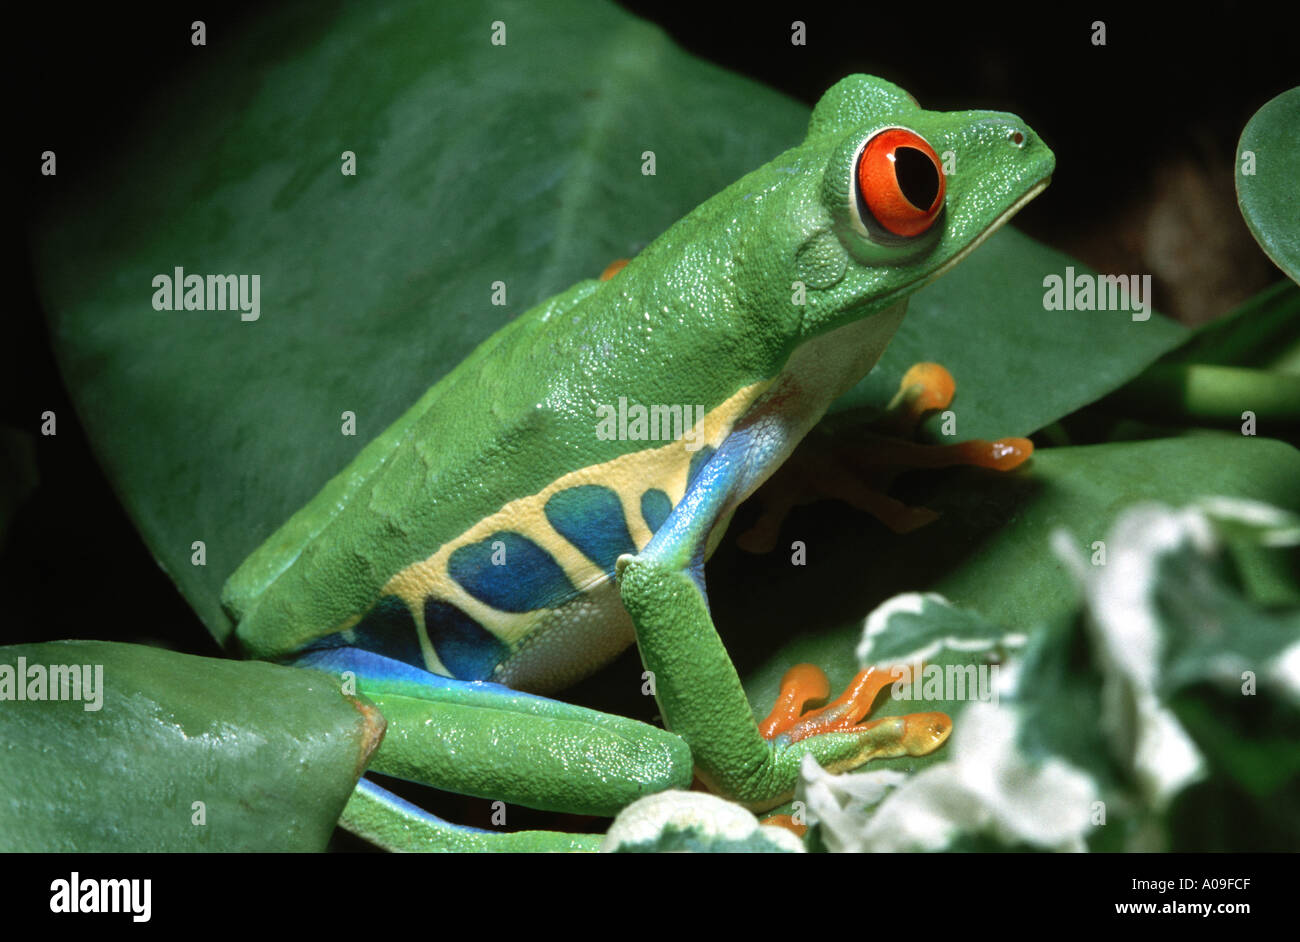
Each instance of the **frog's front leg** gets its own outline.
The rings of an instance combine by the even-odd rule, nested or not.
[[[376,772],[448,791],[549,811],[612,816],[636,799],[669,788],[689,787],[692,767],[689,749],[681,738],[641,722],[521,692],[494,683],[454,680],[360,648],[342,647],[307,652],[294,665],[355,678],[356,691],[374,702],[388,723],[384,739],[369,767]],[[371,782],[363,781],[344,812],[342,825],[385,848],[400,850],[555,850],[594,849],[599,837],[548,832],[492,832],[455,825],[422,811]]]
[[[833,772],[851,769],[873,758],[927,754],[943,744],[951,730],[951,721],[942,713],[922,713],[862,723],[877,693],[890,681],[888,671],[860,674],[842,697],[822,710],[801,716],[805,702],[824,697],[824,678],[816,668],[788,673],[779,705],[760,730],[740,681],[711,620],[704,586],[703,561],[712,532],[767,462],[780,453],[781,428],[761,421],[729,437],[696,477],[680,503],[641,554],[622,556],[617,563],[623,602],[632,618],[643,663],[654,675],[656,695],[666,726],[689,743],[699,778],[715,792],[758,811],[773,807],[792,796],[803,755],[809,754]]]

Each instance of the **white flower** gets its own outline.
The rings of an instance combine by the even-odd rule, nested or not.
[[[963,713],[952,740],[950,760],[909,777],[895,771],[836,775],[823,770],[809,758],[804,759],[800,792],[812,817],[821,823],[823,840],[832,851],[861,852],[943,850],[961,833],[990,833],[1007,843],[1023,843],[1054,850],[1085,851],[1085,836],[1098,793],[1096,783],[1087,775],[1055,756],[1033,764],[1015,747],[1019,722],[1013,708],[974,702]],[[879,796],[893,787],[882,802]]]
[[[1213,528],[1205,513],[1195,509],[1175,510],[1160,504],[1148,503],[1131,507],[1118,517],[1107,538],[1109,558],[1105,566],[1089,566],[1067,532],[1053,533],[1053,549],[1079,580],[1086,596],[1097,659],[1103,674],[1101,724],[1121,760],[1129,764],[1147,800],[1157,809],[1163,809],[1175,794],[1205,775],[1205,764],[1193,741],[1155,693],[1161,649],[1160,615],[1154,601],[1160,559],[1187,547],[1206,557],[1218,548]]]

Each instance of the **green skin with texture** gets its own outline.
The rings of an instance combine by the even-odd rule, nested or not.
[[[668,730],[483,683],[436,687],[357,672],[357,688],[380,707],[389,727],[372,769],[447,790],[552,810],[611,815],[645,793],[690,786],[693,770],[717,793],[760,811],[790,798],[804,753],[830,768],[850,768],[872,757],[901,754],[899,732],[887,722],[866,732],[830,732],[793,742],[763,739],[709,614],[701,568],[738,504],[775,470],[831,403],[870,370],[899,324],[909,295],[948,269],[1045,186],[1055,163],[1050,149],[1016,116],[990,112],[928,112],[888,81],[855,74],[832,86],[814,109],[806,139],[688,213],[609,281],[586,280],[525,313],[484,342],[260,547],[231,578],[222,597],[251,656],[284,659],[353,623],[383,595],[395,576],[472,532],[478,523],[579,470],[616,491],[654,486],[663,464],[639,459],[665,444],[597,436],[596,403],[700,404],[715,420],[717,452],[648,543],[617,559],[616,572],[581,591],[622,605],[615,618],[607,607],[585,617],[581,644],[555,628],[553,605],[512,634],[489,623],[511,658],[493,679],[541,693],[558,688],[599,667],[634,636]],[[917,132],[945,162],[946,203],[930,230],[913,238],[889,237],[863,219],[854,170],[865,141],[893,126]],[[344,815],[344,826],[393,849],[510,850],[590,849],[599,838],[550,832],[488,833],[431,822],[412,809],[359,789]],[[628,627],[598,644],[601,617]]]

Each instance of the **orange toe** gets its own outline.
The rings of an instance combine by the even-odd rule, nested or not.
[[[828,732],[846,731],[855,728],[870,711],[876,697],[881,690],[898,680],[898,673],[894,670],[869,667],[859,672],[837,700],[821,708],[807,713],[786,730],[791,742]]]
[[[804,707],[811,702],[824,701],[829,695],[829,681],[824,672],[816,665],[805,663],[792,666],[783,675],[777,699],[769,715],[759,726],[760,732],[765,739],[772,739],[784,732],[793,724],[799,720]]]
[[[951,373],[939,363],[922,362],[914,365],[904,373],[897,392],[888,406],[888,411],[898,416],[899,424],[910,430],[926,412],[947,407],[955,396],[955,381]]]
[[[951,446],[963,460],[959,463],[974,465],[1000,471],[1011,470],[1026,461],[1033,453],[1033,444],[1028,438],[1012,437],[991,442],[977,439]]]

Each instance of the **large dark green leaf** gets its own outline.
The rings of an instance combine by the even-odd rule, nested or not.
[[[323,9],[306,3],[266,15],[246,35],[206,49],[202,75],[178,82],[142,112],[148,119],[87,190],[70,194],[37,235],[38,278],[61,367],[101,463],[154,554],[219,640],[231,631],[218,602],[220,586],[242,559],[422,392],[511,316],[644,245],[700,201],[802,138],[808,110],[780,95],[683,54],[660,31],[611,6],[579,2],[414,4],[383,2]],[[1106,392],[1170,346],[1181,332],[1161,319],[1132,324],[1122,315],[1043,312],[1041,280],[1069,260],[1006,232],[920,296],[876,383],[891,388],[910,359],[943,359],[957,375],[961,434],[997,436],[1029,431]],[[261,319],[243,324],[236,313],[156,312],[151,279],[178,266],[191,273],[258,273],[261,277]],[[339,174],[342,152],[356,152],[357,176]],[[207,566],[191,566],[191,544],[206,542]],[[508,285],[508,306],[488,301],[496,280]],[[494,19],[507,24],[506,46],[489,42]],[[344,410],[357,416],[356,437],[339,434]],[[657,175],[640,173],[645,150],[657,155]]]
[[[1300,282],[1300,215],[1297,211],[1297,182],[1300,178],[1300,86],[1280,94],[1261,107],[1244,128],[1238,146],[1235,178],[1239,206],[1248,227],[1265,253],[1293,280]]]
[[[357,779],[382,735],[383,722],[374,708],[341,694],[338,683],[323,674],[262,663],[200,658],[143,646],[72,641],[0,648],[0,666],[77,665],[102,668],[101,706],[85,700],[7,700],[0,705],[0,851],[323,851]],[[203,802],[206,824],[194,824],[195,802]]]
[[[1067,266],[1090,277],[1095,272],[1064,254],[1037,243],[1010,227],[995,234],[966,261],[913,297],[909,304],[907,318],[874,371],[835,406],[884,405],[893,396],[905,371],[916,362],[936,361],[948,368],[956,380],[957,394],[953,404],[958,440],[1027,435],[1090,403],[1136,376],[1151,362],[1186,339],[1186,329],[1156,313],[1144,321],[1134,321],[1128,311],[1045,311],[1043,278],[1052,274],[1065,277]],[[927,426],[933,438],[941,419],[935,415]]]

